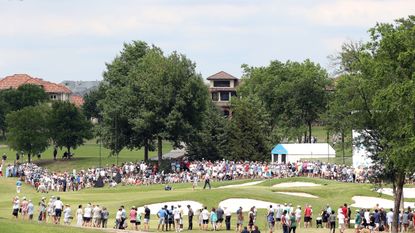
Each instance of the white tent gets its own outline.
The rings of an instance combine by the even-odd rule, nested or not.
[[[360,144],[363,142],[361,136],[363,132],[361,132],[353,130],[352,132],[353,144],[353,148],[352,146],[353,152],[353,158],[352,156],[353,162],[353,167],[355,168],[364,167],[368,167],[372,165],[372,161],[370,157],[372,155],[367,149],[364,145]]]
[[[272,159],[271,157],[272,162],[284,163],[289,162],[294,162],[298,161],[302,159],[328,158],[334,158],[336,153],[334,149],[327,143],[304,143],[302,144],[279,144],[274,147],[271,153]]]

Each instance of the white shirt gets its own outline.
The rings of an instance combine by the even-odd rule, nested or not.
[[[389,211],[386,215],[387,220],[388,224],[389,224],[393,222],[393,215],[394,215],[392,211]]]
[[[342,214],[338,214],[338,220],[339,224],[344,224],[345,220],[345,216]]]
[[[62,209],[63,205],[63,202],[60,200],[56,200],[54,203],[55,210],[56,209]]]
[[[204,209],[201,213],[203,221],[204,220],[208,220],[209,218],[209,211],[206,209]]]
[[[227,208],[224,212],[225,216],[231,216],[231,212],[229,208]]]
[[[86,207],[84,210],[84,217],[91,218],[92,216],[92,209],[90,207]]]
[[[176,208],[176,209],[173,210],[174,219],[180,219],[181,215],[180,214],[180,210]]]
[[[121,220],[122,215],[122,211],[118,210],[116,214],[116,218],[117,220]]]
[[[20,201],[19,200],[15,200],[13,203],[13,209],[19,209]]]

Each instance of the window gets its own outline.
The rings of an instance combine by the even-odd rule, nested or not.
[[[218,101],[219,100],[219,96],[217,92],[213,92],[212,95],[212,101]]]
[[[229,92],[220,92],[220,100],[223,101],[229,101]]]
[[[214,81],[214,87],[230,87],[230,81]]]
[[[223,113],[225,117],[229,117],[230,113],[228,110],[224,110]]]
[[[55,95],[50,95],[50,99],[55,100],[56,100],[57,96]]]

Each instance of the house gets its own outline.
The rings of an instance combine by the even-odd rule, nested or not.
[[[271,152],[271,161],[279,163],[296,162],[305,159],[305,160],[326,159],[328,161],[335,158],[336,153],[334,149],[330,145],[326,143],[295,143],[291,144],[279,144],[274,147]]]
[[[211,98],[215,105],[221,109],[225,116],[231,116],[230,103],[231,99],[237,96],[236,88],[239,84],[239,79],[223,71],[221,71],[208,77],[207,79],[209,82],[209,90]]]
[[[43,89],[52,101],[58,101],[56,100],[65,101],[70,101],[76,105],[80,107],[83,103],[82,97],[78,96],[73,96],[71,90],[62,84],[58,84],[54,83],[38,78],[25,74],[13,74],[15,75],[7,76],[0,80],[0,90],[10,89],[13,88],[15,89],[25,84],[30,84],[37,85],[43,88]]]

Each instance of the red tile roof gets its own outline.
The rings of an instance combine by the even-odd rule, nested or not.
[[[239,79],[223,71],[221,71],[208,77],[207,80],[237,80]]]
[[[70,96],[70,102],[74,104],[75,106],[80,107],[84,104],[84,100],[82,96],[75,95],[71,95],[73,96]]]
[[[0,90],[13,88],[17,88],[22,85],[25,84],[31,84],[38,85],[42,87],[46,93],[65,93],[69,94],[73,92],[69,89],[63,85],[50,82],[44,80],[39,78],[35,78],[30,76],[26,74],[13,74],[15,75],[8,76],[0,80]]]

